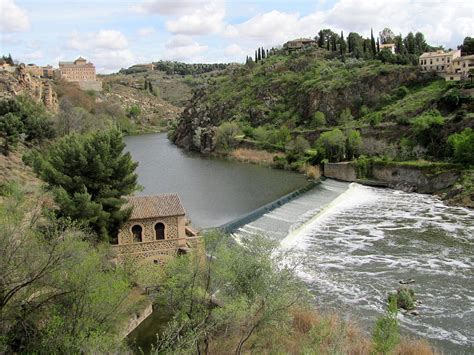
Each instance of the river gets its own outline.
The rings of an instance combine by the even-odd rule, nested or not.
[[[416,337],[424,337],[444,353],[472,353],[474,345],[474,312],[473,265],[474,212],[463,208],[447,207],[435,197],[326,180],[304,194],[239,228],[235,234],[264,233],[270,238],[281,241],[282,248],[291,248],[307,261],[299,273],[315,296],[315,302],[320,308],[335,310],[348,317],[358,319],[366,329],[371,329],[376,318],[383,314],[387,293],[399,287],[399,280],[414,279],[415,283],[410,285],[422,303],[418,308],[420,316],[398,314],[403,333]],[[305,185],[305,179],[297,174],[216,159],[207,159],[179,150],[168,142],[164,135],[147,135],[126,138],[127,147],[135,160],[139,161],[139,181],[145,188],[140,194],[178,192],[195,225],[199,227],[218,226]],[[148,321],[137,333],[153,335],[154,322]],[[151,338],[141,338],[141,345]]]

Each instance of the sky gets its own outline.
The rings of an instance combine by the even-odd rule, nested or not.
[[[244,62],[246,55],[253,55],[255,49],[262,46],[266,48],[281,45],[288,40],[300,37],[314,37],[321,28],[328,28],[346,33],[353,31],[369,37],[371,28],[377,33],[387,26],[395,33],[423,32],[429,44],[455,48],[467,36],[474,37],[474,1],[459,0],[455,1],[361,0],[271,0],[143,0],[135,1],[113,0],[0,0],[0,55],[9,53],[21,62],[57,66],[60,60],[73,60],[79,56],[84,57],[95,64],[99,73],[110,73],[134,64],[162,60],[176,60],[190,63],[205,62]]]

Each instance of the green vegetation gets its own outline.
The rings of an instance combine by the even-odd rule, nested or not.
[[[397,318],[397,302],[395,298],[390,299],[386,315],[382,317],[377,320],[373,334],[374,351],[378,354],[390,354],[394,349],[400,340],[399,330]]]
[[[462,131],[449,136],[448,141],[449,148],[452,150],[454,159],[457,163],[472,165],[474,164],[474,130],[470,128],[467,128]]]
[[[26,97],[19,97],[15,99],[4,99],[0,101],[0,137],[2,141],[2,153],[7,156],[20,140],[20,135],[24,134],[24,142],[31,144],[40,145],[44,141],[54,137],[55,133],[51,116],[45,109],[43,105],[37,103]]]
[[[133,162],[129,153],[122,153],[125,146],[120,132],[113,130],[82,135],[74,134],[63,137],[54,143],[43,152],[35,154],[29,158],[35,171],[53,192],[55,200],[59,207],[55,212],[58,217],[80,222],[82,226],[91,228],[101,240],[106,240],[116,235],[120,224],[128,218],[129,211],[120,210],[124,202],[123,196],[133,193],[137,188],[137,175],[133,172],[138,164]]]
[[[388,301],[390,304],[394,303],[398,309],[412,310],[416,308],[416,300],[414,291],[410,288],[403,287],[398,289],[396,293],[391,293],[388,297]]]
[[[120,352],[122,348],[120,334],[123,323],[128,317],[128,311],[123,302],[130,291],[131,283],[124,269],[119,266],[114,268],[108,260],[108,245],[92,246],[88,241],[89,235],[70,224],[60,223],[42,210],[50,198],[46,195],[27,195],[16,184],[8,184],[3,186],[0,199],[0,268],[2,272],[0,283],[0,353],[66,353],[70,354],[87,353]]]
[[[161,60],[157,62],[153,62],[155,70],[162,71],[169,75],[177,74],[182,75],[196,75],[224,69],[230,64],[222,63],[200,63],[190,64],[181,62],[173,61],[163,61]],[[130,74],[142,72],[146,72],[148,69],[141,67],[137,66],[137,67],[132,66],[131,68],[121,70],[120,73],[126,74]]]

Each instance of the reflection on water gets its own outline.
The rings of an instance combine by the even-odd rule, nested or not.
[[[145,189],[138,194],[143,195],[166,193],[178,193],[188,214],[194,226],[200,228],[214,227],[219,226],[306,185],[307,181],[301,174],[267,168],[260,166],[240,163],[217,159],[205,158],[199,155],[186,152],[178,148],[168,141],[165,133],[126,137],[125,142],[134,160],[140,162],[137,171],[139,177],[138,181]]]

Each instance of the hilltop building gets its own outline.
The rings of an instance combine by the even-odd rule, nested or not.
[[[470,77],[470,70],[474,69],[474,55],[461,57],[461,50],[455,50],[447,52],[441,50],[434,52],[427,52],[422,54],[419,59],[419,63],[422,71],[439,73],[438,74],[448,80],[456,80],[454,81],[464,80]]]
[[[379,46],[380,50],[386,49],[390,50],[392,54],[395,54],[396,52],[396,45],[393,43],[387,43],[385,44],[380,44]]]
[[[290,51],[297,50],[301,49],[307,46],[315,45],[316,43],[317,42],[313,39],[307,38],[298,38],[300,39],[295,39],[287,42],[283,45],[284,49],[286,49]]]
[[[97,80],[95,67],[93,63],[87,62],[86,58],[79,57],[73,62],[59,62],[59,68],[57,72],[59,78],[63,79],[70,82],[77,82],[80,88],[84,90],[89,90],[100,91],[102,88],[102,82]]]
[[[149,260],[155,263],[162,263],[181,252],[185,251],[189,246],[194,246],[197,241],[197,234],[187,224],[186,214],[177,194],[167,194],[165,195],[130,197],[127,202],[123,207],[125,209],[131,209],[131,214],[128,221],[122,226],[118,234],[118,245],[114,245],[113,248],[119,258],[130,257],[142,260]]]
[[[34,64],[29,64],[25,66],[26,73],[27,72],[33,76],[41,78],[53,78],[54,74],[54,70],[52,66],[51,65],[43,66],[38,66]]]

